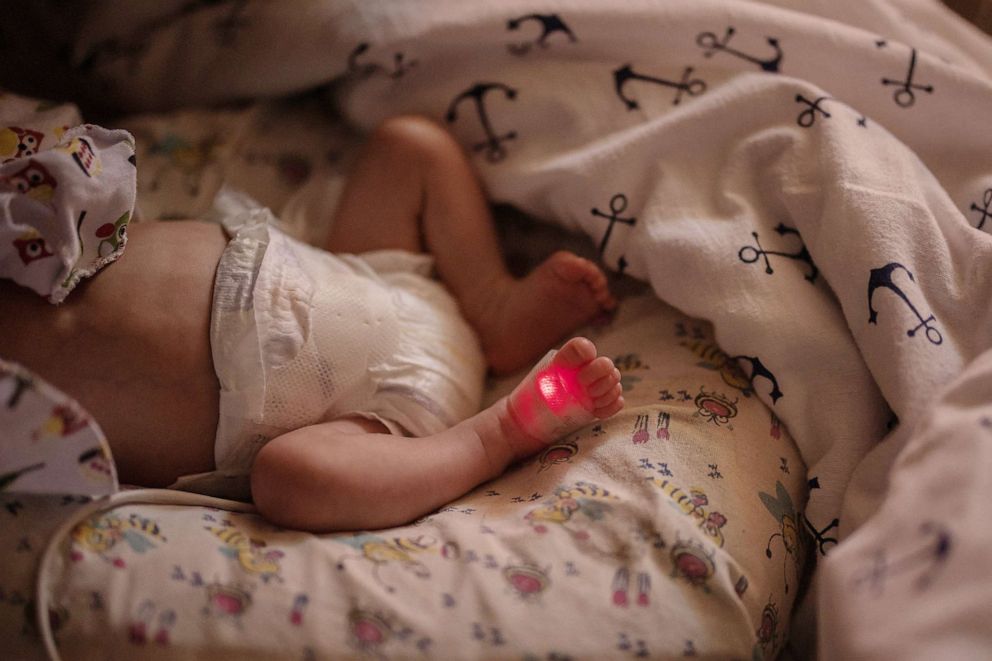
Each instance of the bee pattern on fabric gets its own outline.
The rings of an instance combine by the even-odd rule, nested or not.
[[[547,531],[546,523],[564,524],[570,521],[576,513],[581,512],[591,520],[602,519],[606,511],[610,510],[610,503],[619,499],[607,490],[594,484],[580,481],[571,486],[562,486],[555,489],[553,497],[545,501],[543,505],[528,512],[524,518],[531,523],[536,532],[542,533]]]
[[[279,561],[286,555],[280,550],[267,549],[264,541],[252,539],[234,526],[221,526],[215,527],[205,526],[205,529],[217,537],[224,545],[220,549],[223,554],[237,561],[240,567],[247,573],[259,576],[264,583],[274,579],[281,581]]]
[[[696,520],[701,531],[718,547],[723,547],[725,542],[722,528],[727,524],[727,518],[719,511],[706,509],[710,504],[707,494],[701,488],[691,487],[687,493],[671,480],[650,476],[649,480],[671,499],[673,506],[684,514],[692,517]]]
[[[768,512],[777,520],[779,530],[770,536],[765,551],[766,557],[773,558],[772,543],[776,538],[780,538],[784,554],[782,567],[785,592],[789,593],[790,586],[786,573],[786,568],[790,557],[798,578],[799,564],[802,558],[803,543],[802,530],[799,525],[798,516],[790,495],[781,482],[776,481],[776,496],[760,491],[758,495]]]
[[[746,397],[750,397],[754,392],[749,379],[737,363],[727,354],[711,341],[700,340],[692,341],[683,340],[679,344],[703,360],[696,365],[708,369],[718,371],[724,383],[738,390]]]
[[[76,526],[71,533],[74,548],[69,557],[76,562],[83,560],[81,549],[94,553],[99,557],[111,563],[115,568],[122,569],[126,567],[126,561],[120,556],[113,557],[110,553],[123,541],[133,552],[142,554],[158,545],[154,542],[165,543],[167,540],[154,520],[132,513],[126,518],[113,514],[92,518]]]
[[[428,551],[437,550],[438,540],[428,535],[420,535],[413,537],[394,537],[389,539],[373,533],[360,533],[352,536],[335,536],[334,540],[356,548],[361,554],[357,556],[348,556],[339,560],[337,567],[340,571],[345,569],[345,561],[349,559],[358,559],[372,563],[373,577],[390,592],[396,591],[393,586],[385,583],[380,576],[380,568],[397,564],[403,569],[408,571],[418,578],[427,580],[431,575],[429,568],[415,556]]]

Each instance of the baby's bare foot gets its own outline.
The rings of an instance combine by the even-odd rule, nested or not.
[[[551,346],[602,311],[613,309],[617,303],[609,292],[606,275],[592,262],[565,250],[553,254],[522,280],[506,281],[504,286],[494,292],[490,303],[476,323],[487,359],[494,372],[502,374],[509,373],[530,364]]]
[[[620,382],[620,373],[609,358],[597,355],[596,346],[587,338],[572,338],[558,351],[537,365],[507,398],[507,409],[512,422],[508,440],[514,448],[517,458],[532,454],[558,438],[598,419],[608,418],[622,409],[624,404]]]

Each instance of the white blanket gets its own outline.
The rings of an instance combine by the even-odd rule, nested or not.
[[[992,52],[989,41],[933,0],[736,1],[558,0],[540,6],[520,0],[309,3],[283,22],[286,31],[309,27],[278,60],[297,86],[347,75],[338,97],[347,116],[364,129],[398,113],[421,112],[446,124],[472,152],[491,197],[595,238],[606,265],[651,282],[658,296],[691,315],[713,321],[720,345],[750,373],[757,393],[789,427],[809,468],[810,498],[804,520],[820,554],[830,553],[819,578],[822,655],[826,658],[922,656],[921,635],[935,651],[967,630],[977,647],[957,649],[958,659],[992,644],[992,633],[978,615],[992,612],[992,565],[975,563],[989,528],[954,516],[969,504],[988,501],[992,360],[975,360],[992,346]],[[270,62],[231,73],[214,95],[284,91],[280,68]],[[962,586],[969,586],[967,615],[943,619],[937,632],[893,617],[911,599],[924,619],[954,599]],[[225,46],[249,52],[272,34],[259,25],[270,8],[243,11],[241,36]],[[952,485],[909,499],[905,484],[915,477],[923,485]],[[172,88],[202,101],[203,85]],[[128,63],[107,60],[107,76]]]

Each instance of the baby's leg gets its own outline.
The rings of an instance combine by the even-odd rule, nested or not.
[[[504,264],[485,194],[466,155],[448,132],[424,117],[401,117],[388,120],[376,130],[352,173],[336,213],[327,247],[330,251],[359,253],[377,249],[396,248],[433,254],[440,277],[458,301],[466,317],[479,334],[490,366],[497,372],[509,372],[529,364],[554,343],[604,309],[616,304],[608,291],[606,277],[596,265],[569,252],[557,252],[524,279],[514,280]]]
[[[374,529],[403,524],[432,511],[503,472],[510,463],[538,451],[559,437],[595,420],[610,417],[623,407],[618,371],[607,357],[598,357],[592,341],[576,337],[525,379],[513,394],[450,429],[431,436],[414,439],[386,434],[383,425],[365,420],[348,419],[321,424],[290,432],[267,443],[256,458],[251,477],[254,502],[264,516],[278,525],[316,531]],[[534,396],[543,391],[548,397]]]

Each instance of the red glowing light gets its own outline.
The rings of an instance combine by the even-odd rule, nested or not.
[[[559,413],[575,400],[583,390],[578,381],[576,370],[570,370],[553,365],[539,374],[537,378],[538,391],[552,412]]]
[[[564,406],[564,394],[562,384],[555,374],[548,372],[541,374],[538,378],[538,388],[542,397],[553,412],[557,412]]]

